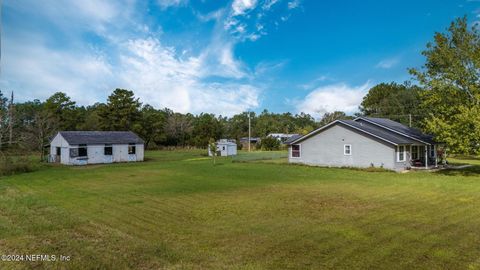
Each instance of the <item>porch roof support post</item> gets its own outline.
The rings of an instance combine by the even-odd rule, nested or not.
[[[425,145],[425,168],[428,169],[428,145]]]

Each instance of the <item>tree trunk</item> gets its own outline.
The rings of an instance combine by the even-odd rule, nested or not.
[[[9,113],[9,118],[8,116],[9,124],[9,139],[8,144],[10,145],[12,144],[13,136],[13,130],[14,112],[14,103],[13,105],[14,97],[13,92],[12,90],[11,98],[8,111]]]

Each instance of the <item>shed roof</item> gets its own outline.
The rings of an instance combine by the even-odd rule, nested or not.
[[[60,131],[59,133],[70,145],[87,144],[129,144],[127,143],[143,144],[144,142],[138,135],[133,132],[129,131]]]

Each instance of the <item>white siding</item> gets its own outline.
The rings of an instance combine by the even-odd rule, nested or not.
[[[57,147],[61,147],[61,155],[59,162],[66,165],[74,165],[97,164],[117,162],[142,161],[144,160],[144,144],[136,144],[136,154],[132,155],[128,155],[128,144],[112,144],[112,156],[104,155],[104,144],[98,145],[87,145],[87,158],[70,157],[70,149],[79,147],[75,145],[70,146],[66,140],[58,133],[52,140],[50,144],[50,152],[49,161],[54,163],[57,159],[56,154]]]
[[[395,149],[393,145],[388,144],[370,136],[361,134],[357,131],[339,124],[336,124],[298,143],[301,145],[301,151],[299,159],[291,157],[291,145],[289,148],[289,162],[294,163],[300,163],[312,165],[340,167],[370,167],[371,165],[393,170],[398,169],[395,163]],[[351,145],[351,155],[344,155],[344,145]]]

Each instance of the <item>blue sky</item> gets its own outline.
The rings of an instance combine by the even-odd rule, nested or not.
[[[81,105],[104,102],[114,88],[126,88],[134,91],[141,101],[159,108],[168,107],[176,111],[197,113],[208,112],[225,115],[231,115],[247,110],[261,111],[265,109],[276,112],[307,112],[317,117],[327,111],[339,110],[354,113],[369,87],[381,82],[402,81],[410,79],[406,68],[422,66],[421,52],[436,31],[444,31],[454,18],[467,15],[472,24],[476,21],[480,8],[480,1],[455,0],[443,1],[423,0],[381,1],[247,0],[220,1],[216,0],[81,0],[5,0],[2,12],[2,75],[0,82],[2,91],[15,91],[18,101],[47,98],[56,91],[64,91]]]

